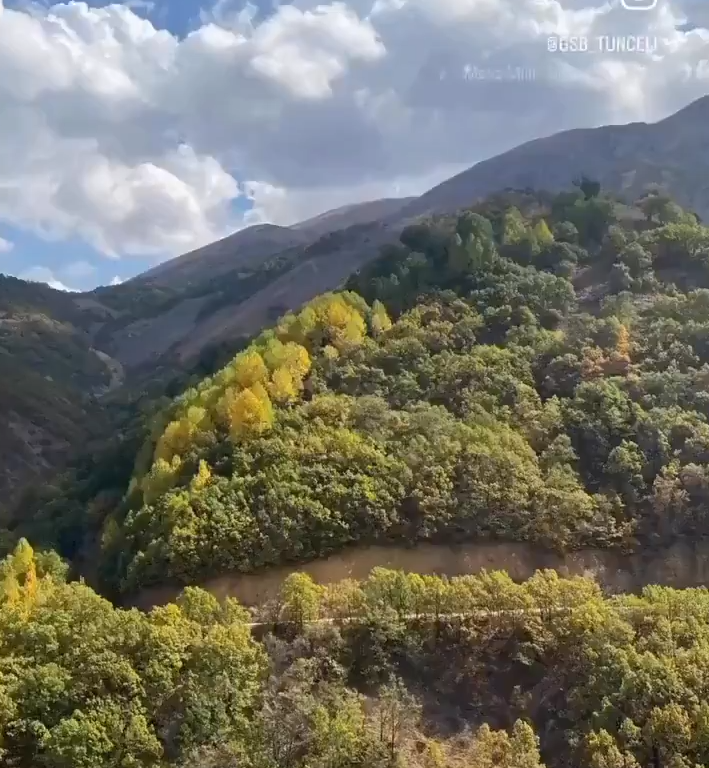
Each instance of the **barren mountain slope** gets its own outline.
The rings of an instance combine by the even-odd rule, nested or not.
[[[388,198],[362,203],[344,206],[322,214],[292,226],[290,229],[314,235],[320,236],[336,230],[347,228],[351,226],[390,218],[397,215],[405,206],[414,201],[415,197],[405,198]]]
[[[566,188],[574,178],[585,175],[599,181],[604,189],[617,192],[630,199],[637,197],[648,183],[662,183],[672,197],[704,218],[709,215],[709,96],[705,96],[665,120],[652,124],[642,123],[567,131],[526,143],[496,157],[483,161],[432,189],[405,207],[400,214],[401,219],[455,210],[489,194],[505,188],[523,189],[528,187],[556,191]]]
[[[246,228],[220,240],[163,263],[133,278],[133,282],[142,283],[147,282],[164,287],[183,290],[189,286],[229,272],[238,268],[245,268],[259,263],[270,256],[289,247],[306,243],[313,239],[309,234],[297,232],[289,228],[266,224]]]

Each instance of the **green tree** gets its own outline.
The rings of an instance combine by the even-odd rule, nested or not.
[[[315,583],[309,575],[303,572],[293,572],[283,583],[281,591],[281,600],[284,611],[284,618],[288,621],[293,622],[300,630],[306,623],[315,621],[319,618],[323,596],[323,588]]]

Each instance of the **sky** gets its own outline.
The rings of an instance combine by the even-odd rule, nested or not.
[[[340,205],[374,198],[418,194],[472,164],[531,139],[570,128],[661,119],[709,91],[709,0],[295,0],[291,3],[178,0],[56,3],[0,0],[0,271],[75,291],[120,282],[159,263],[254,223],[290,224]],[[622,53],[597,50],[604,35],[658,40],[657,48]],[[561,50],[573,40],[586,40],[587,51]]]

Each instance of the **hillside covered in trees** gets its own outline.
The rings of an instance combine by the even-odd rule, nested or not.
[[[300,563],[363,545],[511,541],[563,552],[591,547],[623,552],[653,550],[709,534],[709,395],[709,228],[654,189],[632,205],[614,200],[585,178],[575,190],[556,195],[509,191],[459,213],[408,227],[340,291],[321,295],[255,338],[222,368],[167,403],[134,415],[109,444],[29,499],[7,532],[9,554],[0,564],[0,762],[10,768],[584,768],[693,768],[709,764],[708,590],[649,586],[639,595],[606,596],[594,580],[541,571],[518,585],[501,571],[449,578],[375,568],[368,579],[319,585],[297,571],[285,580],[275,601],[247,608],[194,587],[215,575]],[[186,586],[175,601],[145,612],[119,607],[150,586]]]
[[[219,372],[184,393],[154,419],[136,457],[129,450],[97,467],[89,467],[16,523],[15,531],[72,558],[79,553],[96,563],[104,589],[123,594],[164,582],[191,584],[213,575],[317,558],[350,546],[375,542],[514,540],[563,550],[590,546],[629,549],[663,546],[676,538],[706,533],[709,351],[709,229],[655,189],[631,206],[602,195],[595,183],[584,180],[578,189],[556,195],[511,191],[455,216],[408,227],[369,267],[352,277],[344,291],[322,295],[260,335]]]
[[[539,572],[520,585],[498,572],[448,579],[376,569],[365,582],[346,581],[323,588],[299,573],[286,580],[278,601],[258,623],[233,599],[222,603],[198,588],[187,588],[174,603],[145,613],[117,608],[82,583],[65,581],[66,569],[55,555],[35,553],[25,540],[0,566],[0,761],[9,768],[346,768],[640,768],[644,766],[691,768],[709,763],[709,689],[706,672],[709,649],[709,594],[706,589],[684,590],[648,587],[641,596],[606,598],[589,578],[560,579],[554,571]]]

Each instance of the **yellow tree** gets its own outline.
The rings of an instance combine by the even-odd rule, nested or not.
[[[324,597],[323,604],[328,616],[338,620],[351,620],[363,614],[366,606],[365,596],[360,583],[352,579],[347,579],[328,585]]]
[[[303,345],[309,345],[316,330],[319,324],[317,314],[312,302],[303,308],[296,318],[289,325],[279,324],[278,338],[285,341],[293,341]]]
[[[623,359],[630,360],[631,347],[629,330],[626,325],[621,324],[618,333],[616,345],[616,350]]]
[[[276,338],[268,343],[264,353],[264,359],[271,372],[283,367],[288,370],[295,381],[304,379],[310,370],[312,363],[308,350],[302,345],[292,341],[284,343]]]
[[[193,478],[190,485],[191,490],[196,491],[202,491],[209,483],[212,476],[209,466],[205,460],[200,460],[197,473]]]
[[[550,244],[554,241],[554,237],[545,220],[541,219],[534,225],[533,234],[539,246],[544,247]]]
[[[372,333],[376,337],[391,329],[392,325],[392,322],[383,303],[376,299],[372,305],[371,320]]]
[[[272,375],[268,386],[268,390],[273,400],[278,403],[283,404],[292,402],[296,397],[298,393],[298,389],[291,373],[287,368],[283,367],[275,370]]]
[[[366,336],[366,325],[365,321],[356,311],[352,310],[352,313],[344,329],[339,332],[334,340],[337,347],[341,350],[360,344]]]
[[[347,304],[341,296],[331,295],[324,301],[319,313],[325,337],[330,339],[332,345],[342,351],[346,347],[360,343],[366,335],[366,324],[364,318],[352,307]]]
[[[143,479],[141,483],[141,488],[143,492],[145,503],[150,504],[174,486],[182,466],[182,462],[179,456],[174,456],[170,462],[160,458],[155,461],[149,472]]]
[[[187,417],[182,419],[170,422],[158,442],[155,452],[155,459],[170,462],[174,456],[183,454],[190,448],[193,443],[197,428]]]
[[[5,604],[15,606],[19,604],[21,600],[21,595],[20,586],[17,577],[14,573],[10,572],[3,577],[0,581],[0,605]]]
[[[154,456],[155,459],[163,459],[169,463],[175,455],[183,455],[194,445],[200,442],[204,437],[206,433],[212,426],[206,409],[199,406],[190,406],[179,418],[169,423],[157,443]]]
[[[302,381],[308,374],[312,365],[312,361],[307,349],[303,346],[294,342],[288,342],[284,347],[284,358],[283,362],[290,372],[294,379]]]
[[[527,236],[527,231],[526,224],[520,212],[516,207],[512,207],[505,213],[504,217],[502,241],[503,245],[515,245],[524,241]]]
[[[247,434],[259,434],[270,428],[273,422],[273,409],[268,394],[261,384],[256,384],[251,388],[236,392],[230,389],[219,404],[219,409],[224,419],[232,439],[237,440]]]
[[[268,377],[268,370],[263,358],[258,352],[251,350],[243,353],[235,358],[232,364],[235,372],[235,380],[238,385],[245,389],[253,387],[256,384],[266,381]]]
[[[39,581],[34,550],[26,539],[21,538],[13,552],[2,562],[0,591],[4,599],[8,603],[22,606],[24,611],[36,601],[39,591]]]

